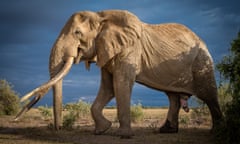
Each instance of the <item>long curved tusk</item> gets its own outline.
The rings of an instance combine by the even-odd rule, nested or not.
[[[22,108],[22,109],[17,115],[14,120],[17,121],[23,113],[24,113],[31,109],[31,107],[35,104],[41,99],[43,95],[39,95],[41,94],[38,95],[33,99],[26,105]]]
[[[41,91],[46,91],[43,93],[46,93],[49,89],[52,86],[66,75],[69,71],[73,63],[74,59],[73,57],[68,57],[66,63],[65,62],[64,66],[60,72],[54,77],[47,82],[42,85],[41,86],[36,88],[30,92],[26,94],[26,95],[21,98],[20,102],[22,102],[37,94],[43,92]]]

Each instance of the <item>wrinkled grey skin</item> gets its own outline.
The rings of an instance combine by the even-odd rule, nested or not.
[[[101,83],[98,94],[91,108],[92,116],[95,122],[95,134],[101,134],[111,127],[111,122],[104,117],[102,113],[103,108],[112,98],[116,97],[117,107],[117,112],[120,125],[117,134],[124,137],[129,137],[133,135],[130,122],[130,101],[132,88],[135,81],[152,88],[166,92],[170,102],[166,123],[160,128],[160,132],[178,132],[178,117],[180,105],[179,101],[181,95],[195,95],[206,103],[210,110],[213,122],[213,126],[221,119],[222,115],[218,104],[216,83],[214,77],[214,71],[212,59],[204,43],[194,33],[184,26],[179,24],[169,24],[151,25],[143,23],[134,15],[126,11],[110,10],[112,11],[92,12],[85,11],[73,14],[62,30],[52,49],[49,66],[51,77],[57,74],[68,57],[74,57],[75,64],[84,60],[88,68],[91,61],[95,61],[101,70]],[[55,128],[58,129],[61,124],[62,88],[62,79],[58,83],[53,86]]]

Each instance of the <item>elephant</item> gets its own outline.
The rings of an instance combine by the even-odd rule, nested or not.
[[[165,92],[168,97],[170,102],[166,120],[164,124],[159,129],[159,133],[174,133],[178,132],[178,118],[180,106],[180,97],[195,95],[206,103],[209,108],[214,128],[222,118],[222,113],[219,107],[217,92],[217,88],[214,73],[214,63],[205,43],[193,32],[184,25],[176,23],[150,24],[144,23],[136,15],[124,10],[107,10],[98,12],[86,11],[82,11],[74,13],[65,24],[52,48],[49,61],[49,66],[50,80],[41,86],[30,92],[20,99],[24,101],[35,95],[33,100],[23,108],[16,118],[18,118],[31,107],[48,92],[50,88],[53,88],[53,95],[54,123],[56,131],[60,128],[62,120],[62,85],[64,76],[68,73],[72,65],[83,61],[86,65],[86,69],[90,67],[91,63],[95,62],[101,71],[101,80],[98,93],[91,107],[91,114],[95,124],[95,128],[94,133],[98,135],[102,134],[111,127],[111,122],[105,118],[102,111],[105,106],[111,99],[116,98],[117,106],[117,114],[120,126],[115,134],[124,137],[130,137],[134,134],[131,128],[130,113],[130,102],[132,89],[135,82],[142,84],[153,89]]]

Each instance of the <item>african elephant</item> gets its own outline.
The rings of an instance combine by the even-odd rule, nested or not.
[[[214,74],[214,70],[213,61],[204,42],[194,33],[186,27],[180,24],[170,23],[154,25],[141,22],[136,16],[129,12],[120,10],[109,10],[105,11],[97,12],[86,11],[78,12],[72,15],[63,28],[51,51],[49,67],[51,79],[46,83],[24,96],[21,101],[23,101],[35,95],[37,96],[20,112],[19,116],[34,104],[53,86],[55,128],[58,130],[61,124],[62,90],[62,79],[69,71],[73,63],[77,64],[84,60],[88,68],[91,62],[96,62],[101,71],[101,82],[98,94],[92,105],[91,110],[92,116],[95,122],[95,134],[101,134],[111,127],[111,122],[104,117],[102,113],[103,108],[112,98],[116,97],[117,107],[117,113],[120,125],[117,134],[128,137],[132,135],[130,120],[130,101],[132,88],[135,81],[151,88],[165,92],[169,98],[170,104],[165,124],[160,128],[160,132],[178,132],[178,116],[180,105],[180,96],[184,95],[188,96],[195,95],[206,103],[210,110],[214,127],[215,125],[222,117],[218,102],[216,84]]]

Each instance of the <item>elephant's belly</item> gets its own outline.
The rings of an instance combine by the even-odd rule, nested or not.
[[[168,73],[168,74],[159,73],[157,76],[153,73],[152,73],[148,75],[144,74],[141,74],[136,77],[136,82],[137,82],[151,88],[156,89],[162,91],[173,92],[186,93],[192,95],[194,95],[193,86],[193,80],[192,75],[191,75],[184,73],[177,73],[175,76]]]

